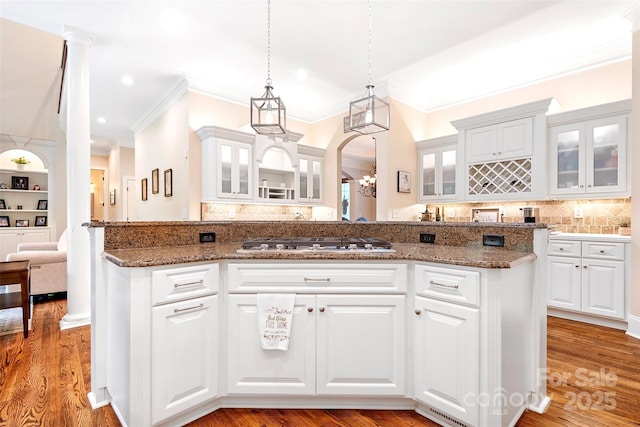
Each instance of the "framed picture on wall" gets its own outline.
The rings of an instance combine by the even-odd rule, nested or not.
[[[10,227],[9,216],[0,216],[0,227]]]
[[[158,170],[157,168],[152,170],[152,194],[156,194],[159,193],[159,168]]]
[[[47,210],[48,208],[48,200],[39,200],[37,206],[37,210]]]
[[[7,209],[6,206],[5,200],[4,199],[0,199],[0,209]]]
[[[18,227],[29,227],[29,220],[25,219],[19,219],[21,220],[16,220],[16,222],[15,226]]]
[[[165,197],[171,197],[172,195],[172,169],[168,169],[164,171],[164,193]]]
[[[143,178],[141,181],[141,195],[142,201],[146,201],[148,197],[147,198],[148,192],[147,194],[148,189],[147,188],[148,182],[147,178]]]
[[[411,193],[411,176],[410,172],[398,171],[397,174],[397,192],[404,193]]]
[[[47,216],[36,216],[35,219],[35,226],[47,226]]]

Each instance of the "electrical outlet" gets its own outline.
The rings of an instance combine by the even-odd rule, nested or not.
[[[234,218],[235,216],[235,208],[233,207],[229,207],[228,210],[228,217],[230,218]]]
[[[202,232],[200,233],[199,234],[199,239],[200,243],[204,243],[215,242],[216,240],[216,236],[215,232]]]
[[[436,237],[435,233],[420,233],[419,239],[421,243],[435,243],[435,237]]]
[[[585,218],[584,217],[583,212],[583,208],[581,207],[576,207],[578,206],[574,207],[574,218],[579,219]]]

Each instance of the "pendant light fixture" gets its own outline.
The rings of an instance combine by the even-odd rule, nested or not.
[[[372,134],[389,130],[390,124],[390,109],[388,103],[375,95],[372,77],[371,55],[372,37],[372,0],[369,0],[369,21],[368,44],[368,83],[366,86],[364,97],[351,102],[349,108],[349,129],[362,134]]]
[[[270,57],[271,11],[270,0],[267,0],[267,76],[264,95],[257,97],[251,97],[251,110],[250,114],[251,122],[251,126],[258,134],[269,135],[279,135],[286,134],[286,109],[280,97],[276,97],[273,93],[272,81],[270,75]]]

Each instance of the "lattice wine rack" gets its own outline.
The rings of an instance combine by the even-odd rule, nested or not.
[[[485,195],[511,193],[524,193],[531,192],[531,183],[532,171],[531,158],[525,158],[512,160],[497,162],[475,164],[469,165],[469,195]]]

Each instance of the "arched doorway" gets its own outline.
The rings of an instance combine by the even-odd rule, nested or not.
[[[374,178],[377,161],[375,139],[368,135],[354,135],[346,139],[338,148],[338,163],[341,167],[337,178],[342,184],[338,196],[338,206],[343,220],[358,221],[376,221],[376,196],[375,187],[371,184],[367,186],[362,186],[359,181],[365,177]]]

